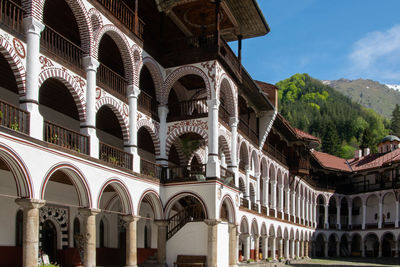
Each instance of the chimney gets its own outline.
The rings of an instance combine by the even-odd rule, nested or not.
[[[368,156],[370,153],[370,148],[364,148],[364,156]]]
[[[359,149],[355,151],[355,159],[358,159],[362,157],[362,151],[363,150]]]

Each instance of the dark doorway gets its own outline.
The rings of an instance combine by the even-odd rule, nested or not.
[[[58,260],[56,260],[57,250],[57,231],[55,226],[50,220],[46,220],[42,225],[41,236],[41,247],[44,253],[48,255],[51,262],[54,262]]]

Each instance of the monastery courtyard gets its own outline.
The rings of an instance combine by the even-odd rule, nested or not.
[[[395,258],[339,258],[321,259],[313,259],[299,263],[295,263],[288,266],[297,267],[313,267],[334,266],[363,266],[367,267],[372,266],[400,266],[400,260]]]

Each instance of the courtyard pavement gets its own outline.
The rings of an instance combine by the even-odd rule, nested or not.
[[[372,266],[400,266],[400,258],[331,258],[329,259],[314,259],[297,263],[293,263],[287,266],[298,267],[315,267],[336,266],[356,266],[358,267],[363,266],[367,267]]]

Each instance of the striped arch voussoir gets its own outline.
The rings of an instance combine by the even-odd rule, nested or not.
[[[142,64],[140,65],[140,69],[138,75],[139,80],[140,78],[140,74],[143,69],[143,66],[146,66],[150,73],[152,77],[154,83],[156,96],[157,101],[161,103],[161,93],[163,81],[163,79],[161,71],[158,65],[154,59],[150,57],[145,57],[143,60]]]
[[[105,97],[100,99],[96,102],[96,113],[102,106],[106,106],[108,107],[113,111],[117,118],[120,124],[122,130],[123,138],[124,136],[124,141],[128,141],[129,139],[129,133],[128,126],[127,117],[123,115],[124,113],[122,106],[122,104],[118,102],[113,98],[109,97]]]
[[[155,152],[156,157],[159,157],[160,153],[160,145],[159,134],[156,127],[155,126],[152,122],[146,119],[142,119],[137,122],[137,130],[138,132],[140,128],[144,127],[149,133],[153,141]]]
[[[80,77],[76,76],[77,77],[72,77],[69,73],[62,69],[56,68],[51,68],[44,71],[40,73],[39,78],[39,88],[47,80],[51,78],[57,79],[65,85],[71,94],[73,98],[77,108],[80,120],[82,122],[86,120],[86,112],[85,108],[86,104],[84,94],[85,96],[85,92],[83,87],[85,87],[84,82]]]
[[[208,136],[206,130],[196,126],[188,126],[187,125],[177,128],[170,133],[167,138],[166,143],[166,154],[168,155],[172,144],[174,144],[176,139],[180,136],[187,133],[196,133],[200,135],[205,141],[205,144],[209,143],[208,142]]]

